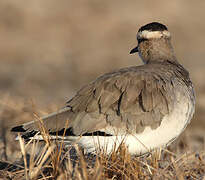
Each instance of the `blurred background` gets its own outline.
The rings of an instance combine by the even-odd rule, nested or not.
[[[191,124],[186,132],[191,134],[190,139],[193,139],[193,146],[199,148],[198,144],[200,143],[200,148],[204,148],[205,110],[205,74],[204,70],[205,64],[205,48],[204,44],[205,40],[205,24],[204,20],[205,16],[205,1],[197,1],[175,0],[169,1],[159,0],[155,2],[134,0],[126,1],[120,0],[106,1],[86,0],[71,1],[63,0],[59,1],[51,0],[40,0],[30,1],[20,0],[16,1],[10,0],[0,0],[0,107],[1,139],[4,143],[0,147],[1,158],[13,153],[15,149],[9,148],[9,143],[13,142],[12,138],[7,141],[11,135],[8,130],[12,125],[32,120],[33,112],[41,115],[51,112],[63,106],[66,101],[83,85],[94,79],[101,74],[127,66],[143,64],[137,55],[129,55],[130,50],[137,45],[136,38],[136,33],[139,27],[153,21],[158,21],[167,25],[172,35],[172,42],[179,61],[187,68],[194,83],[197,101],[196,108],[196,112]],[[4,153],[6,148],[7,154]]]

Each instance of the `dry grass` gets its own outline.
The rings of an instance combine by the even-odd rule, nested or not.
[[[17,179],[21,178],[28,179],[86,179],[84,180],[93,179],[181,179],[202,179],[205,172],[205,152],[195,153],[187,153],[179,155],[172,153],[167,150],[163,151],[157,150],[146,156],[142,157],[133,157],[127,152],[125,147],[123,145],[117,152],[113,152],[110,156],[106,156],[103,154],[99,154],[95,157],[86,157],[76,146],[77,154],[77,161],[70,158],[67,152],[63,151],[58,151],[55,143],[47,144],[45,145],[36,158],[34,158],[34,153],[36,146],[36,142],[33,143],[31,156],[28,161],[26,157],[26,149],[27,145],[24,144],[22,139],[20,137],[20,143],[24,161],[24,169],[22,169],[12,172],[7,171],[7,169],[0,171],[1,178],[10,179],[8,178]]]
[[[4,179],[56,179],[60,180],[67,179],[77,179],[81,180],[100,179],[180,179],[202,179],[205,173],[205,151],[203,150],[199,152],[193,152],[187,145],[186,138],[184,138],[168,149],[155,150],[149,154],[139,157],[131,156],[127,151],[126,147],[122,144],[118,149],[108,156],[101,152],[99,152],[96,156],[90,155],[84,155],[82,150],[76,145],[72,148],[64,147],[64,142],[52,141],[51,140],[47,130],[43,125],[43,121],[39,121],[41,127],[41,133],[43,136],[45,142],[42,146],[42,143],[35,140],[30,140],[29,142],[25,143],[23,139],[19,136],[19,140],[20,148],[18,154],[12,161],[4,161],[11,165],[6,168],[2,168],[3,160],[0,163],[0,177]],[[18,107],[17,109],[13,109],[9,111],[2,112],[2,116],[11,112],[21,114],[27,118],[29,118],[18,111],[22,108]],[[9,156],[8,148],[4,153]]]

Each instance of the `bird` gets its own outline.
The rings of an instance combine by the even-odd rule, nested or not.
[[[105,153],[109,154],[119,148],[121,144],[125,145],[129,153],[133,155],[141,155],[150,152],[155,149],[161,148],[165,148],[175,140],[184,130],[190,122],[193,116],[195,109],[195,96],[193,84],[189,77],[189,73],[179,62],[176,57],[171,41],[171,35],[166,26],[158,22],[151,22],[140,27],[137,33],[137,47],[131,50],[130,54],[138,53],[144,65],[141,65],[128,67],[104,74],[81,88],[71,99],[67,101],[64,107],[57,111],[41,118],[41,120],[48,131],[52,140],[58,139],[62,140],[68,145],[76,143],[88,153],[96,153],[100,150],[104,150]],[[43,140],[39,125],[38,120],[34,120],[14,127],[10,131],[20,133],[22,138],[26,140],[35,139]]]

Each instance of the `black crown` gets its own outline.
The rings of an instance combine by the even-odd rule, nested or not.
[[[141,27],[138,32],[141,32],[145,30],[150,31],[161,31],[168,30],[166,26],[160,23],[156,22],[152,22],[152,23],[147,24]]]

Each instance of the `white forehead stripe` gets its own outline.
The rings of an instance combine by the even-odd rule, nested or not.
[[[171,36],[169,31],[166,30],[162,31],[149,31],[145,30],[141,32],[138,32],[137,37],[137,38],[141,38],[139,39],[143,38],[147,39],[154,38],[161,38],[163,36],[170,37]]]

